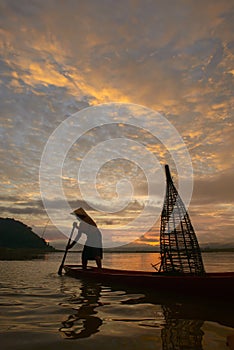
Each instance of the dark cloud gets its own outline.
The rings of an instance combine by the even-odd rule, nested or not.
[[[21,207],[17,206],[7,207],[1,206],[0,209],[1,213],[6,214],[4,215],[15,214],[19,215],[18,214],[22,215],[26,214],[35,215],[40,215],[44,214],[44,210],[40,209],[42,208],[37,208],[33,206],[29,207]]]
[[[202,204],[200,205],[208,204],[212,205],[217,204],[223,204],[228,203],[230,204],[234,202],[234,195],[233,176],[233,172],[221,173],[215,176],[211,176],[207,175],[207,177],[199,180],[195,180],[194,186],[193,199],[192,204],[197,205]]]
[[[8,202],[8,201],[13,203],[16,202],[20,201],[21,200],[20,197],[16,196],[8,195],[1,194],[3,195],[0,195],[0,201],[5,202],[5,201]]]

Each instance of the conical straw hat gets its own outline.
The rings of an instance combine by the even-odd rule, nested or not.
[[[75,210],[74,210],[71,214],[76,216],[87,223],[91,225],[96,226],[95,222],[92,219],[85,211],[83,208],[79,208]]]

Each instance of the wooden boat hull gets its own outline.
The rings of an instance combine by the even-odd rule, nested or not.
[[[89,267],[84,271],[80,265],[65,265],[64,269],[67,275],[80,279],[88,279],[109,285],[113,284],[121,286],[128,286],[140,289],[149,289],[156,292],[164,292],[170,294],[175,294],[216,297],[230,298],[233,299],[234,291],[234,272],[214,273],[207,273],[201,276],[183,275],[179,276],[173,275],[164,275],[159,273],[153,272],[122,270],[104,268],[101,270],[95,267]]]

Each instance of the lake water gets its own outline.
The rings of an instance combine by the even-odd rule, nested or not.
[[[53,253],[36,260],[22,261],[0,261],[1,280],[0,285],[0,342],[2,350],[36,350],[43,349],[70,350],[109,349],[113,350],[126,349],[132,350],[169,349],[205,349],[216,350],[228,349],[226,342],[227,335],[234,334],[234,305],[220,300],[213,301],[189,300],[157,297],[153,294],[144,294],[122,288],[118,290],[93,282],[85,282],[65,276],[60,277],[56,274],[64,253]],[[106,253],[104,257],[104,267],[146,270],[151,270],[151,263],[156,263],[160,255],[153,253]],[[234,271],[234,253],[203,253],[206,271]],[[80,262],[80,253],[70,253],[66,262],[75,263]]]

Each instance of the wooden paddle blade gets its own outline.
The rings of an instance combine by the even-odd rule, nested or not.
[[[62,275],[63,265],[64,264],[61,264],[58,271],[58,275],[61,276]]]
[[[61,277],[62,273],[62,272],[64,264],[68,250],[68,247],[71,241],[70,237],[67,245],[66,248],[63,258],[63,259],[60,266],[58,271],[58,275],[60,275]]]

